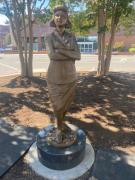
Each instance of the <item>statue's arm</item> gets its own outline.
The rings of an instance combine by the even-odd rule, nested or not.
[[[73,36],[74,49],[69,50],[71,49],[60,49],[58,50],[60,54],[61,53],[63,55],[68,56],[66,57],[71,58],[75,60],[80,60],[81,58],[80,51],[78,47],[78,45],[76,41],[76,38]]]
[[[64,49],[60,49],[57,51],[63,55],[68,56],[66,57],[71,58],[75,60],[80,60],[81,59],[80,52],[79,51]]]
[[[50,58],[50,59],[55,60],[63,60],[67,59],[67,57],[59,52],[53,48],[53,44],[52,37],[51,36],[47,38],[48,48],[48,54]]]

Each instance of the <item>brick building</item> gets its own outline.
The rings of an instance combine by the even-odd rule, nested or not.
[[[135,44],[135,26],[132,27],[132,32],[131,34],[126,32],[124,29],[125,28],[121,28],[117,33],[116,31],[114,44],[115,46],[115,43],[122,43],[124,47],[125,50],[129,50],[127,49],[130,48],[132,44]],[[108,34],[107,32],[106,39],[106,44],[108,43],[110,36],[109,32]],[[94,32],[89,33],[93,36],[97,36],[97,34],[98,33]]]
[[[0,48],[5,48],[6,46],[5,40],[5,36],[10,33],[10,30],[9,25],[0,25]]]
[[[44,50],[46,49],[46,38],[50,32],[51,33],[53,30],[53,28],[49,26],[49,22],[45,24],[36,24],[36,22],[33,26],[33,50],[39,50],[37,51]]]
[[[33,50],[39,51],[46,50],[46,38],[48,35],[48,34],[52,32],[54,28],[50,27],[49,22],[45,24],[39,23],[34,23],[33,26]],[[81,52],[88,53],[96,52],[97,46],[97,32],[90,32],[90,36],[84,37],[78,37],[78,42]],[[134,32],[130,35],[126,35],[126,33],[123,28],[118,32],[116,33],[115,38],[115,43],[119,43],[119,42],[123,44],[123,45],[126,50],[131,47],[132,44],[135,44],[135,32],[135,27],[133,27],[134,30],[131,32]],[[108,43],[109,37],[109,32],[106,37],[106,43]],[[29,37],[27,37],[27,41],[29,42]],[[87,38],[88,40],[88,41],[86,40]],[[12,44],[14,44],[13,42]]]
[[[44,50],[46,47],[46,42],[45,40],[49,33],[53,31],[53,27],[52,29],[49,25],[49,23],[45,23],[47,24],[34,24],[33,28],[34,38],[33,49],[36,50]],[[77,38],[78,42],[81,52],[87,53],[88,50],[91,53],[96,51],[97,47],[97,34],[96,32],[92,32],[91,34],[90,32],[90,36],[84,37],[79,37]],[[121,28],[120,31],[117,32],[115,36],[115,43],[122,43],[126,50],[131,47],[132,44],[135,44],[135,27],[133,27],[132,34],[128,35],[127,36],[125,30]],[[108,43],[109,37],[109,35],[110,37],[109,32],[106,37],[106,43]],[[85,43],[84,44],[84,40],[82,42],[82,38],[83,39],[85,39]],[[88,45],[87,43],[87,39],[89,39],[88,41]],[[81,39],[81,42],[80,40]]]
[[[125,50],[129,50],[127,49],[129,48],[133,45],[131,44],[135,44],[135,26],[133,26],[132,29],[132,33],[130,33],[128,34],[122,27],[117,33],[116,31],[114,46],[116,43],[120,43],[118,42],[122,43],[125,48]],[[108,43],[109,35],[107,35],[106,39],[106,43],[107,41]]]
[[[33,50],[39,51],[46,50],[46,38],[48,35],[48,34],[52,32],[54,28],[53,28],[49,26],[49,22],[45,24],[38,23],[34,23],[33,26]],[[27,37],[27,41],[29,45],[29,37]],[[28,31],[28,29],[25,30]]]
[[[53,28],[49,26],[49,22],[45,24],[39,23],[34,23],[33,26],[33,50],[38,51],[46,50],[46,38],[48,35],[48,34],[52,32],[54,28]],[[16,47],[15,41],[14,40],[12,32],[11,34],[11,42],[12,40],[11,44],[13,45],[13,50],[15,46]],[[27,42],[29,46],[29,36],[27,36]],[[24,36],[22,32],[22,34],[22,40],[23,42],[23,38]],[[26,32],[28,32],[28,28],[26,28]]]

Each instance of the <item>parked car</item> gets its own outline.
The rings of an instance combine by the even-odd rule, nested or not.
[[[12,48],[11,47],[7,47],[6,46],[5,51],[12,51]]]
[[[2,53],[6,50],[4,48],[0,48],[0,53]]]

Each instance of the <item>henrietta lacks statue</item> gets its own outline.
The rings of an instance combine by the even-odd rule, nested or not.
[[[80,60],[80,52],[74,35],[68,31],[67,31],[71,26],[71,24],[68,17],[68,13],[67,8],[66,8],[62,6],[58,6],[54,8],[54,15],[52,21],[50,22],[50,26],[55,27],[55,30],[49,35],[47,39],[48,45],[48,52],[50,60],[50,64],[48,69],[47,78],[47,82],[49,93],[50,98],[54,111],[55,115],[57,119],[57,127],[60,134],[62,134],[64,130],[65,126],[64,121],[64,117],[70,105],[73,100],[75,90],[76,82],[75,60]]]

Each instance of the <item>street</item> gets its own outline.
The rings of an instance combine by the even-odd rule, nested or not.
[[[20,63],[18,54],[0,54],[0,76],[4,76],[16,74],[20,74]],[[135,71],[135,55],[113,55],[112,58],[111,62],[110,71],[117,72],[129,72],[134,73]],[[76,61],[76,67],[77,71],[97,71],[98,57],[97,55],[91,55],[83,54],[81,57],[81,61]],[[48,55],[42,54],[35,54],[33,58],[33,62],[34,72],[46,72],[49,64],[49,60]]]

